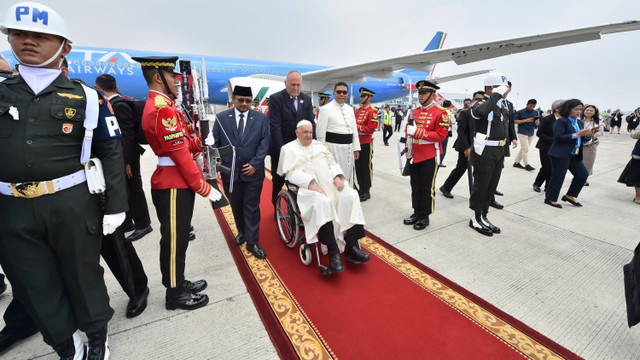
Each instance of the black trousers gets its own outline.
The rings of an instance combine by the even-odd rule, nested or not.
[[[272,203],[275,210],[275,206],[278,194],[284,185],[285,183],[285,179],[277,174],[277,169],[279,161],[279,151],[278,154],[270,154],[271,160],[271,164],[272,186]]]
[[[440,149],[440,162],[441,164],[444,160],[446,154],[448,142],[449,140],[449,136],[447,136],[441,144]]]
[[[359,159],[355,161],[355,170],[358,182],[360,194],[368,194],[372,185],[372,142],[367,144],[361,144],[361,149]]]
[[[383,130],[383,143],[386,145],[388,145],[388,141],[391,137],[393,133],[393,129],[391,125],[384,125]]]
[[[410,178],[412,205],[414,212],[420,219],[433,213],[435,204],[435,195],[434,193],[435,179],[437,172],[436,158],[432,158],[418,163],[410,164]]]
[[[567,172],[568,171],[574,175],[566,194],[573,197],[577,197],[586,182],[589,175],[581,159],[576,155],[572,155],[565,158],[558,158],[550,156],[550,159],[552,167],[552,173],[545,196],[546,199],[552,201],[557,201],[563,183]]]
[[[141,263],[133,246],[130,241],[125,240],[124,245],[126,260],[129,264],[131,270],[131,274],[125,274],[122,268],[122,264],[118,258],[115,242],[119,238],[124,240],[122,231],[119,227],[114,233],[103,237],[101,253],[102,256],[125,292],[131,298],[142,293],[146,289],[148,280]],[[3,316],[5,323],[5,329],[17,335],[27,336],[38,332],[36,325],[24,306],[14,297],[6,309]],[[133,293],[129,290],[131,287],[130,282],[135,290]]]
[[[160,242],[160,265],[162,276],[162,284],[167,288],[175,288],[181,286],[184,278],[186,252],[189,241],[189,230],[193,212],[195,192],[190,189],[177,189],[173,188],[160,190],[152,189],[152,198],[160,224],[161,239]]]
[[[503,146],[486,146],[482,155],[478,155],[472,148],[471,153],[471,162],[473,166],[473,185],[468,206],[475,211],[487,212],[491,203],[494,199],[495,193],[504,165],[504,157],[505,151]]]
[[[443,184],[443,188],[450,192],[460,179],[466,173],[468,169],[468,161],[463,152],[458,152],[458,159],[455,168],[451,172],[448,177]]]
[[[262,176],[258,181],[246,181],[238,180],[233,183],[233,192],[229,193],[229,179],[223,180],[223,185],[227,196],[230,200],[232,210],[238,231],[245,236],[247,244],[251,245],[259,243],[260,206],[260,197],[262,190],[264,179]]]
[[[321,243],[327,246],[329,257],[340,253],[339,247],[337,246],[337,242],[334,236],[334,231],[333,222],[330,221],[321,226],[318,231],[318,238]],[[360,224],[354,225],[345,232],[345,238],[346,246],[349,247],[356,245],[361,238],[365,237],[364,227]]]
[[[552,172],[551,162],[548,155],[548,150],[539,149],[539,154],[541,166],[539,170],[538,174],[534,182],[534,185],[541,186],[545,183],[545,187],[548,187]]]
[[[401,129],[402,120],[395,119],[395,124],[394,131],[399,132]]]
[[[46,343],[52,346],[58,345],[67,339],[78,329],[86,333],[94,332],[105,326],[113,315],[99,260],[102,238],[102,225],[103,213],[99,198],[89,194],[86,183],[52,194],[29,199],[0,195],[0,262],[11,284],[14,297],[20,301],[36,324]]]
[[[131,164],[132,177],[126,179],[127,186],[129,211],[126,213],[127,217],[124,222],[124,224],[128,224],[133,220],[136,229],[144,229],[150,225],[150,217],[146,197],[144,192],[140,168],[140,155],[134,157],[134,160]]]

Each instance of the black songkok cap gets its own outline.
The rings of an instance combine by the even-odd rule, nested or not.
[[[175,64],[178,59],[178,56],[163,57],[161,56],[151,56],[149,57],[132,57],[133,60],[141,63],[142,70],[151,69],[157,69],[164,70],[178,74],[181,72],[176,71],[176,66]]]
[[[416,87],[419,92],[423,92],[427,91],[432,92],[436,92],[436,90],[440,89],[440,87],[426,80],[421,80],[416,83]]]
[[[233,90],[233,95],[242,96],[253,97],[251,87],[236,85]]]

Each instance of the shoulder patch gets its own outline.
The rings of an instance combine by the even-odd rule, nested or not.
[[[162,96],[156,96],[154,100],[154,105],[158,108],[162,108],[167,106],[168,104],[169,106],[169,101],[165,98]]]

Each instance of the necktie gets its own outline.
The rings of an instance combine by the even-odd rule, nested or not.
[[[297,97],[294,97],[293,100],[294,107],[296,110],[296,111],[298,110],[298,106]]]
[[[242,138],[244,125],[244,115],[242,112],[240,115],[240,118],[238,126],[238,135],[240,139]]]

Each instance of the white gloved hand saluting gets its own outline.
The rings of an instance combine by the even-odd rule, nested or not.
[[[205,144],[208,146],[213,146],[215,144],[215,140],[212,134],[212,132],[209,132],[209,133],[205,139]]]
[[[209,200],[213,202],[217,201],[221,199],[222,195],[219,191],[212,187],[211,190],[211,191],[207,197]]]
[[[103,222],[103,235],[107,235],[113,233],[124,221],[126,217],[125,211],[120,213],[114,214],[104,215]]]
[[[415,125],[407,125],[406,130],[407,128],[407,134],[408,136],[412,136],[414,135],[417,128]]]
[[[502,85],[498,87],[493,89],[492,92],[492,94],[496,93],[501,95],[501,96],[505,94],[509,89],[510,88],[506,85]]]

